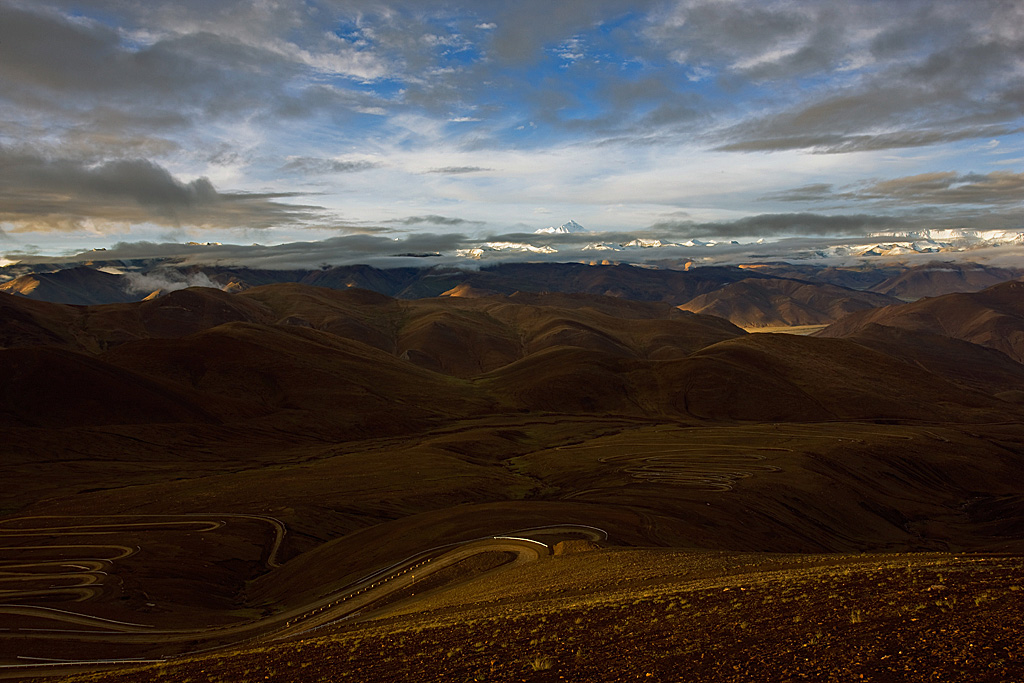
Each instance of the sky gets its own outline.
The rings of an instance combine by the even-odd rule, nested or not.
[[[0,253],[7,262],[32,254],[62,255],[97,248],[156,254],[186,242],[287,247],[326,262],[413,253],[450,253],[484,241],[549,244],[531,233],[574,219],[594,233],[565,240],[759,240],[856,239],[868,234],[954,227],[1024,230],[1024,2],[990,0],[472,0],[0,0]]]

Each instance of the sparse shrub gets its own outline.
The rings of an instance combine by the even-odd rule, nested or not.
[[[547,656],[537,656],[531,659],[529,663],[533,671],[540,671],[553,669],[557,661],[553,657]]]

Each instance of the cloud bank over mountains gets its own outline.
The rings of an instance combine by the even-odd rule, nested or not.
[[[498,241],[574,217],[595,232],[629,233],[631,239],[773,239],[957,227],[988,230],[1021,227],[1024,178],[1024,6],[995,0],[818,1],[670,0],[563,2],[284,1],[0,0],[0,245],[9,251],[53,254],[124,242],[225,241],[310,245],[345,234],[411,241],[410,231],[428,231],[430,240]]]

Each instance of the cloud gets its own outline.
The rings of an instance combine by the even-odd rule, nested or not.
[[[382,165],[378,162],[363,160],[346,161],[312,157],[291,157],[281,170],[308,175],[315,175],[349,173],[377,168]]]
[[[484,225],[483,221],[476,221],[459,218],[436,215],[421,215],[408,217],[401,219],[394,219],[386,222],[409,226],[426,224],[442,226],[479,225]]]
[[[1024,33],[1000,26],[1019,25],[1024,13],[1012,3],[983,3],[977,12],[963,12],[964,5],[951,0],[910,0],[898,3],[834,2],[713,2],[697,0],[677,3],[648,30],[653,40],[681,63],[734,88],[760,89],[761,101],[757,111],[719,130],[706,131],[717,150],[746,152],[803,149],[832,153],[917,147],[1006,134],[1017,130],[1024,93],[1019,85],[1019,67]]]
[[[125,288],[129,293],[146,294],[159,290],[166,292],[175,291],[193,286],[215,288],[220,289],[221,287],[215,283],[204,273],[184,273],[173,270],[155,270],[144,274],[139,272],[131,272],[125,273]]]
[[[71,159],[49,158],[30,151],[0,147],[0,221],[13,225],[16,230],[74,230],[88,223],[95,230],[103,231],[103,224],[129,224],[146,223],[176,227],[182,226],[267,228],[282,224],[303,223],[324,213],[319,207],[283,203],[275,200],[297,196],[293,193],[272,193],[256,194],[219,192],[207,178],[201,178],[188,182],[179,181],[164,167],[144,159],[121,159],[92,163]]]
[[[726,222],[709,222],[701,223],[684,220],[671,220],[655,223],[649,229],[656,234],[674,234],[689,237],[725,239],[745,237],[772,237],[797,235],[820,236],[862,236],[870,232],[899,229],[906,221],[902,218],[880,215],[828,215],[809,213],[788,213],[784,214],[763,214]]]
[[[983,126],[954,130],[907,130],[889,133],[844,135],[840,134],[805,134],[760,138],[754,137],[737,142],[720,145],[714,148],[719,151],[740,152],[766,152],[803,149],[822,154],[834,154],[918,147],[922,147],[971,139],[1010,135],[1022,130],[1003,126]],[[778,130],[783,131],[787,128],[798,129],[798,125],[776,122]],[[739,130],[746,128],[748,133],[754,133],[751,126],[741,126]],[[761,127],[769,131],[773,124],[766,124]]]
[[[559,44],[581,32],[591,29],[602,22],[613,21],[623,15],[641,11],[655,3],[650,0],[635,0],[626,7],[618,0],[564,0],[554,4],[541,0],[522,0],[514,3],[502,3],[502,8],[496,19],[497,26],[493,33],[493,53],[495,58],[505,64],[520,64],[533,62],[543,57],[545,48]]]
[[[45,119],[44,136],[61,139],[65,146],[90,145],[92,153],[113,156],[125,148],[119,143],[137,136],[136,148],[175,145],[167,136],[194,133],[193,146],[216,134],[216,123],[280,126],[281,119],[322,115],[339,122],[389,104],[375,93],[324,82],[325,77],[377,78],[389,72],[371,51],[338,42],[313,25],[299,27],[309,16],[259,16],[260,8],[251,3],[207,3],[188,8],[188,3],[114,3],[99,13],[106,21],[92,20],[75,5],[65,15],[46,5],[61,4],[55,0],[27,8],[0,2],[0,103],[8,107],[7,121]],[[296,29],[296,36],[308,42],[302,47],[274,34],[288,26]],[[272,3],[256,3],[267,9]]]
[[[1024,174],[1007,171],[996,171],[985,174],[971,173],[963,174],[951,171],[920,174],[866,183],[837,193],[831,184],[814,184],[770,194],[761,198],[766,200],[800,202],[837,201],[872,202],[898,206],[910,204],[937,205],[991,206],[1024,204]]]
[[[884,187],[888,175],[923,176],[955,165],[984,175],[1019,156],[1024,132],[1024,87],[1020,83],[1024,9],[1020,3],[952,0],[637,0],[423,2],[419,0],[329,0],[311,3],[238,0],[88,0],[0,0],[0,199],[0,215],[13,236],[29,227],[108,234],[110,223],[152,236],[164,228],[243,230],[293,226],[258,238],[280,242],[357,226],[389,226],[396,231],[489,228],[512,231],[539,206],[606,225],[648,226],[676,208],[693,214],[680,231],[776,230],[769,223],[737,225],[718,219],[766,209],[756,201],[813,202],[814,215],[893,216],[899,219],[987,221],[987,208],[1013,206],[1014,177],[957,178]],[[484,222],[446,217],[452,206]],[[999,142],[998,150],[978,150],[974,140]],[[812,229],[855,229],[818,220]],[[309,202],[328,206],[347,217],[343,222]],[[296,192],[312,187],[319,192],[314,202]],[[809,218],[794,229],[812,230]]]
[[[905,202],[933,204],[973,204],[977,205],[1018,204],[1024,203],[1024,173],[1015,173],[1007,171],[998,171],[987,174],[959,174],[952,172],[931,173],[877,182],[855,193],[856,197],[863,199],[889,199]]]
[[[758,199],[766,201],[801,202],[810,202],[828,200],[833,200],[835,197],[832,184],[828,183],[815,183],[791,189],[767,194]]]
[[[477,243],[465,235],[458,233],[441,235],[430,233],[419,233],[396,239],[375,235],[346,235],[313,242],[292,242],[276,245],[260,245],[212,244],[208,245],[142,242],[120,242],[102,252],[104,260],[163,259],[170,265],[178,266],[199,265],[232,265],[256,268],[283,269],[317,268],[324,264],[336,265],[347,264],[407,265],[411,263],[423,265],[422,259],[402,255],[407,254],[440,253],[450,255],[439,262],[460,260],[451,255],[457,250]],[[86,252],[56,259],[50,257],[21,258],[21,263],[44,262],[61,262],[70,263],[96,259],[96,252]],[[151,283],[145,281],[139,284],[144,287]]]
[[[448,166],[446,167],[434,168],[427,171],[425,173],[436,174],[457,175],[491,171],[494,169],[477,166]]]

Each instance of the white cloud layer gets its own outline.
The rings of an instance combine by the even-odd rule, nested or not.
[[[815,214],[845,220],[842,234],[883,223],[1006,227],[1021,219],[1024,135],[1024,9],[1018,2],[946,0],[640,0],[436,2],[432,0],[281,0],[0,0],[0,225],[10,252],[63,251],[136,239],[307,244],[345,234],[407,239],[418,231],[457,231],[475,239],[522,233],[573,218],[597,230],[643,235],[651,226],[670,223],[681,213],[706,236],[715,225],[724,239],[742,225],[773,238],[785,234],[761,216]]]

